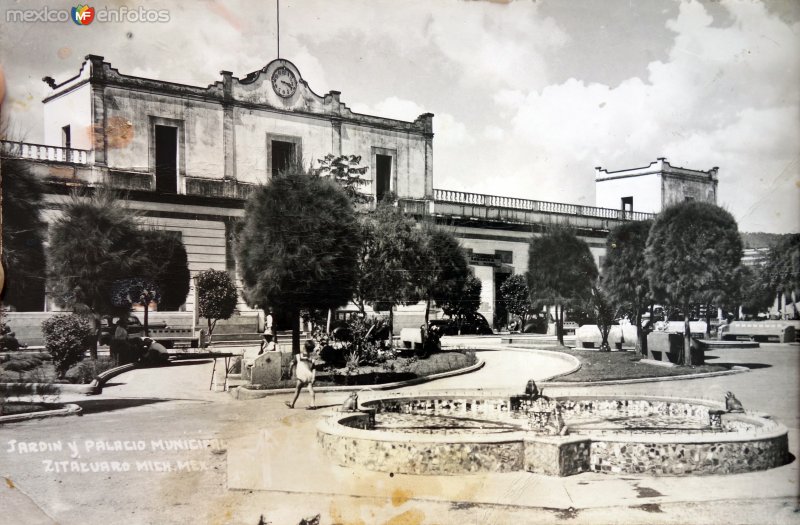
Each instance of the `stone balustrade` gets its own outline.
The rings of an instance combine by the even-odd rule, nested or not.
[[[87,150],[20,142],[8,141],[0,141],[0,150],[3,156],[35,160],[55,162],[60,162],[85,165],[90,163],[91,159],[91,152]]]
[[[653,218],[654,214],[572,204],[524,199],[519,198],[471,193],[448,190],[434,189],[434,202],[481,206],[516,210],[592,217],[604,219],[625,220],[643,220]]]

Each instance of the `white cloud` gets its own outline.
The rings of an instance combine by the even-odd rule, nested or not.
[[[503,128],[495,125],[489,125],[484,128],[483,137],[490,141],[498,141],[502,140],[505,136],[505,132]]]
[[[647,78],[631,78],[614,87],[573,79],[538,90],[499,90],[493,97],[507,139],[493,151],[492,162],[480,161],[483,173],[492,168],[503,175],[507,183],[536,199],[593,202],[593,166],[598,165],[614,169],[637,167],[665,155],[673,164],[699,169],[720,166],[720,203],[728,207],[747,230],[800,230],[798,159],[800,101],[797,93],[799,26],[787,24],[771,14],[759,3],[733,1],[724,3],[734,20],[730,27],[715,27],[703,6],[695,1],[681,4],[678,16],[666,24],[676,35],[667,61],[650,63]],[[483,174],[473,171],[465,178],[459,169],[457,181],[446,174],[447,184],[460,184],[469,187],[487,187]],[[444,186],[437,172],[437,186]],[[782,212],[777,217],[773,206]]]
[[[595,23],[621,38],[597,41],[598,53],[610,69],[618,65],[618,46],[643,46],[660,59],[619,70],[631,78],[604,86],[568,67],[574,78],[565,80],[563,64],[583,64],[568,53],[585,35],[566,22],[566,16],[585,16],[579,9],[541,2],[518,1],[505,4],[451,0],[386,0],[289,0],[281,3],[281,56],[292,60],[317,94],[336,88],[355,111],[412,121],[425,111],[434,113],[435,187],[552,200],[594,204],[594,165],[615,169],[640,166],[662,155],[677,165],[703,169],[720,166],[719,196],[748,230],[799,230],[798,143],[800,112],[798,98],[800,27],[769,14],[761,1],[725,0],[709,9],[694,1],[683,1],[670,21],[671,9],[651,19],[662,25],[661,41],[630,40],[614,9],[628,9],[624,2],[609,4]],[[152,8],[169,7],[172,21],[168,24],[92,25],[89,32],[48,24],[10,26],[0,34],[0,59],[8,75],[8,113],[32,141],[40,140],[42,75],[62,80],[76,73],[83,54],[101,54],[122,72],[205,86],[219,79],[218,70],[229,70],[241,78],[275,58],[274,6],[230,1],[190,4],[166,4],[153,0]],[[712,20],[721,9],[728,13],[724,20]],[[68,58],[59,58],[62,48],[69,48]],[[671,31],[671,40],[665,40],[663,27]]]

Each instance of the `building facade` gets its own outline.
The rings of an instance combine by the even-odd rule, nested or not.
[[[568,226],[587,242],[598,264],[604,254],[607,231],[623,221],[649,219],[665,205],[689,197],[714,201],[716,197],[716,168],[706,173],[672,167],[663,158],[647,168],[612,173],[598,168],[598,207],[459,192],[433,188],[433,115],[427,112],[411,122],[354,113],[343,103],[337,90],[321,96],[314,93],[291,62],[280,58],[241,79],[224,70],[218,80],[204,88],[121,74],[101,57],[88,54],[77,75],[59,83],[47,76],[43,79],[53,91],[44,99],[44,145],[3,141],[2,155],[28,160],[31,171],[48,183],[46,220],[52,222],[59,215],[59,204],[72,187],[103,185],[126,192],[128,203],[148,226],[178,232],[186,246],[191,274],[210,268],[236,273],[233,245],[234,224],[243,217],[245,201],[253,189],[296,160],[307,167],[327,155],[357,155],[368,168],[362,191],[376,200],[391,191],[399,197],[398,207],[419,220],[433,222],[457,235],[468,254],[470,265],[483,285],[481,311],[492,323],[502,282],[510,275],[527,271],[529,239],[555,225]],[[402,326],[405,312],[411,325],[419,325],[412,306],[397,313],[396,324]],[[183,309],[191,311],[195,305],[193,288]],[[621,203],[636,196],[636,210]],[[253,312],[241,301],[238,309],[244,313]],[[44,310],[53,307],[43,300]]]
[[[600,207],[615,208],[624,211],[636,211],[648,213],[658,213],[670,205],[687,200],[695,200],[717,204],[718,167],[714,167],[707,171],[703,171],[671,166],[665,158],[659,158],[646,167],[615,171],[608,171],[599,167],[595,168],[596,205]]]

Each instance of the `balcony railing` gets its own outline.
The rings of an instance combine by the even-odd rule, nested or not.
[[[642,212],[625,211],[621,210],[554,202],[533,200],[510,197],[469,193],[457,191],[434,189],[434,202],[492,207],[534,212],[553,213],[609,219],[624,220],[644,220],[654,218],[654,214]]]
[[[0,152],[3,156],[36,160],[59,162],[78,164],[89,164],[92,152],[86,150],[19,142],[2,140],[0,143]]]

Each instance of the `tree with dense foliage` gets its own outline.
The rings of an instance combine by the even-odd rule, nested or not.
[[[464,288],[464,284],[469,274],[469,266],[465,252],[453,234],[442,229],[434,227],[426,231],[426,250],[421,258],[421,262],[418,268],[424,292],[423,297],[426,302],[425,319],[426,326],[429,320],[429,313],[432,302],[440,306]]]
[[[793,306],[793,313],[795,318],[799,317],[796,305],[798,292],[800,292],[800,234],[791,234],[781,238],[775,246],[770,250],[766,265],[768,276],[768,285],[774,296],[779,298],[779,307],[789,299]],[[781,312],[783,316],[788,312]]]
[[[653,223],[651,220],[621,223],[610,231],[606,243],[606,255],[603,265],[602,283],[609,300],[619,305],[630,313],[637,328],[637,336],[636,351],[647,355],[647,334],[642,325],[642,316],[653,304],[647,272],[645,253],[649,233]]]
[[[86,347],[86,342],[92,332],[92,328],[85,317],[73,314],[57,314],[42,322],[42,330],[46,350],[53,356],[53,363],[59,379],[63,379],[69,368],[81,360]]]
[[[520,332],[524,332],[528,317],[536,311],[532,304],[526,276],[522,274],[516,274],[507,278],[500,287],[500,294],[508,312],[520,319]]]
[[[229,273],[225,271],[209,269],[198,274],[196,278],[196,288],[199,316],[206,319],[208,330],[208,342],[210,345],[216,324],[220,320],[229,319],[235,311],[238,297],[235,284]]]
[[[237,252],[244,288],[244,295],[249,305],[289,312],[292,320],[292,344],[294,352],[299,352],[299,316],[302,309],[333,309],[347,304],[353,296],[358,272],[357,255],[360,244],[360,234],[351,201],[337,183],[326,177],[317,177],[298,168],[294,168],[272,178],[267,184],[256,189],[246,204],[244,223],[239,239]]]
[[[690,313],[693,305],[713,303],[720,304],[735,293],[739,285],[739,267],[742,256],[742,244],[736,221],[728,211],[710,203],[687,201],[667,208],[658,215],[651,229],[646,250],[647,273],[654,299],[681,309],[684,315],[684,346],[681,364],[691,365],[691,352]]]
[[[478,312],[481,302],[482,283],[480,279],[475,276],[470,269],[461,289],[448,297],[440,305],[444,313],[456,321],[459,335],[461,334],[461,329],[464,322],[469,316]]]
[[[140,238],[132,212],[110,192],[100,190],[89,196],[73,193],[63,206],[61,216],[55,220],[50,229],[50,238],[47,256],[47,278],[52,297],[59,306],[77,310],[87,310],[94,317],[95,333],[99,336],[99,319],[101,315],[118,315],[128,310],[113,304],[113,287],[115,281],[139,276],[142,267],[148,264],[148,259]],[[91,357],[96,358],[96,346]]]
[[[361,156],[351,155],[338,155],[328,154],[324,158],[319,160],[319,167],[312,171],[314,174],[321,177],[330,177],[341,186],[348,197],[355,203],[363,203],[371,201],[371,197],[358,191],[362,187],[370,182],[362,177],[369,168],[365,166],[359,166],[361,160]]]
[[[538,237],[532,237],[529,247],[529,265],[527,277],[532,301],[534,305],[552,305],[555,309],[556,331],[559,344],[564,345],[563,331],[564,311],[571,305],[585,302],[591,293],[592,286],[597,278],[598,271],[588,245],[568,229],[557,228]]]
[[[590,302],[591,310],[594,316],[594,320],[601,334],[601,340],[600,351],[611,351],[608,339],[610,331],[618,311],[611,297],[601,286],[593,285],[591,289],[591,297]]]
[[[13,306],[19,311],[43,311],[45,292],[45,254],[43,241],[46,230],[46,225],[40,214],[43,202],[44,186],[29,169],[30,162],[6,157],[0,150],[0,171],[2,175],[2,262],[5,272],[4,287],[0,290],[3,305]]]
[[[377,311],[389,310],[389,326],[393,325],[393,308],[398,305],[415,304],[423,298],[423,286],[417,269],[424,265],[427,255],[424,235],[413,219],[405,216],[395,207],[387,203],[378,203],[374,212],[360,216],[361,238],[361,245],[358,251],[358,268],[354,299],[361,312],[365,314],[365,305],[370,305]]]
[[[191,278],[188,266],[188,256],[180,235],[176,232],[164,230],[142,230],[138,233],[142,240],[144,252],[146,256],[146,267],[141,270],[139,274],[153,281],[157,287],[159,295],[158,306],[159,311],[176,311],[185,303],[190,289],[190,282]]]
[[[762,262],[750,267],[742,265],[741,270],[741,289],[740,293],[742,312],[746,317],[756,317],[763,312],[768,312],[773,305],[775,300],[775,293],[769,283],[770,274],[768,273],[766,262]]]

